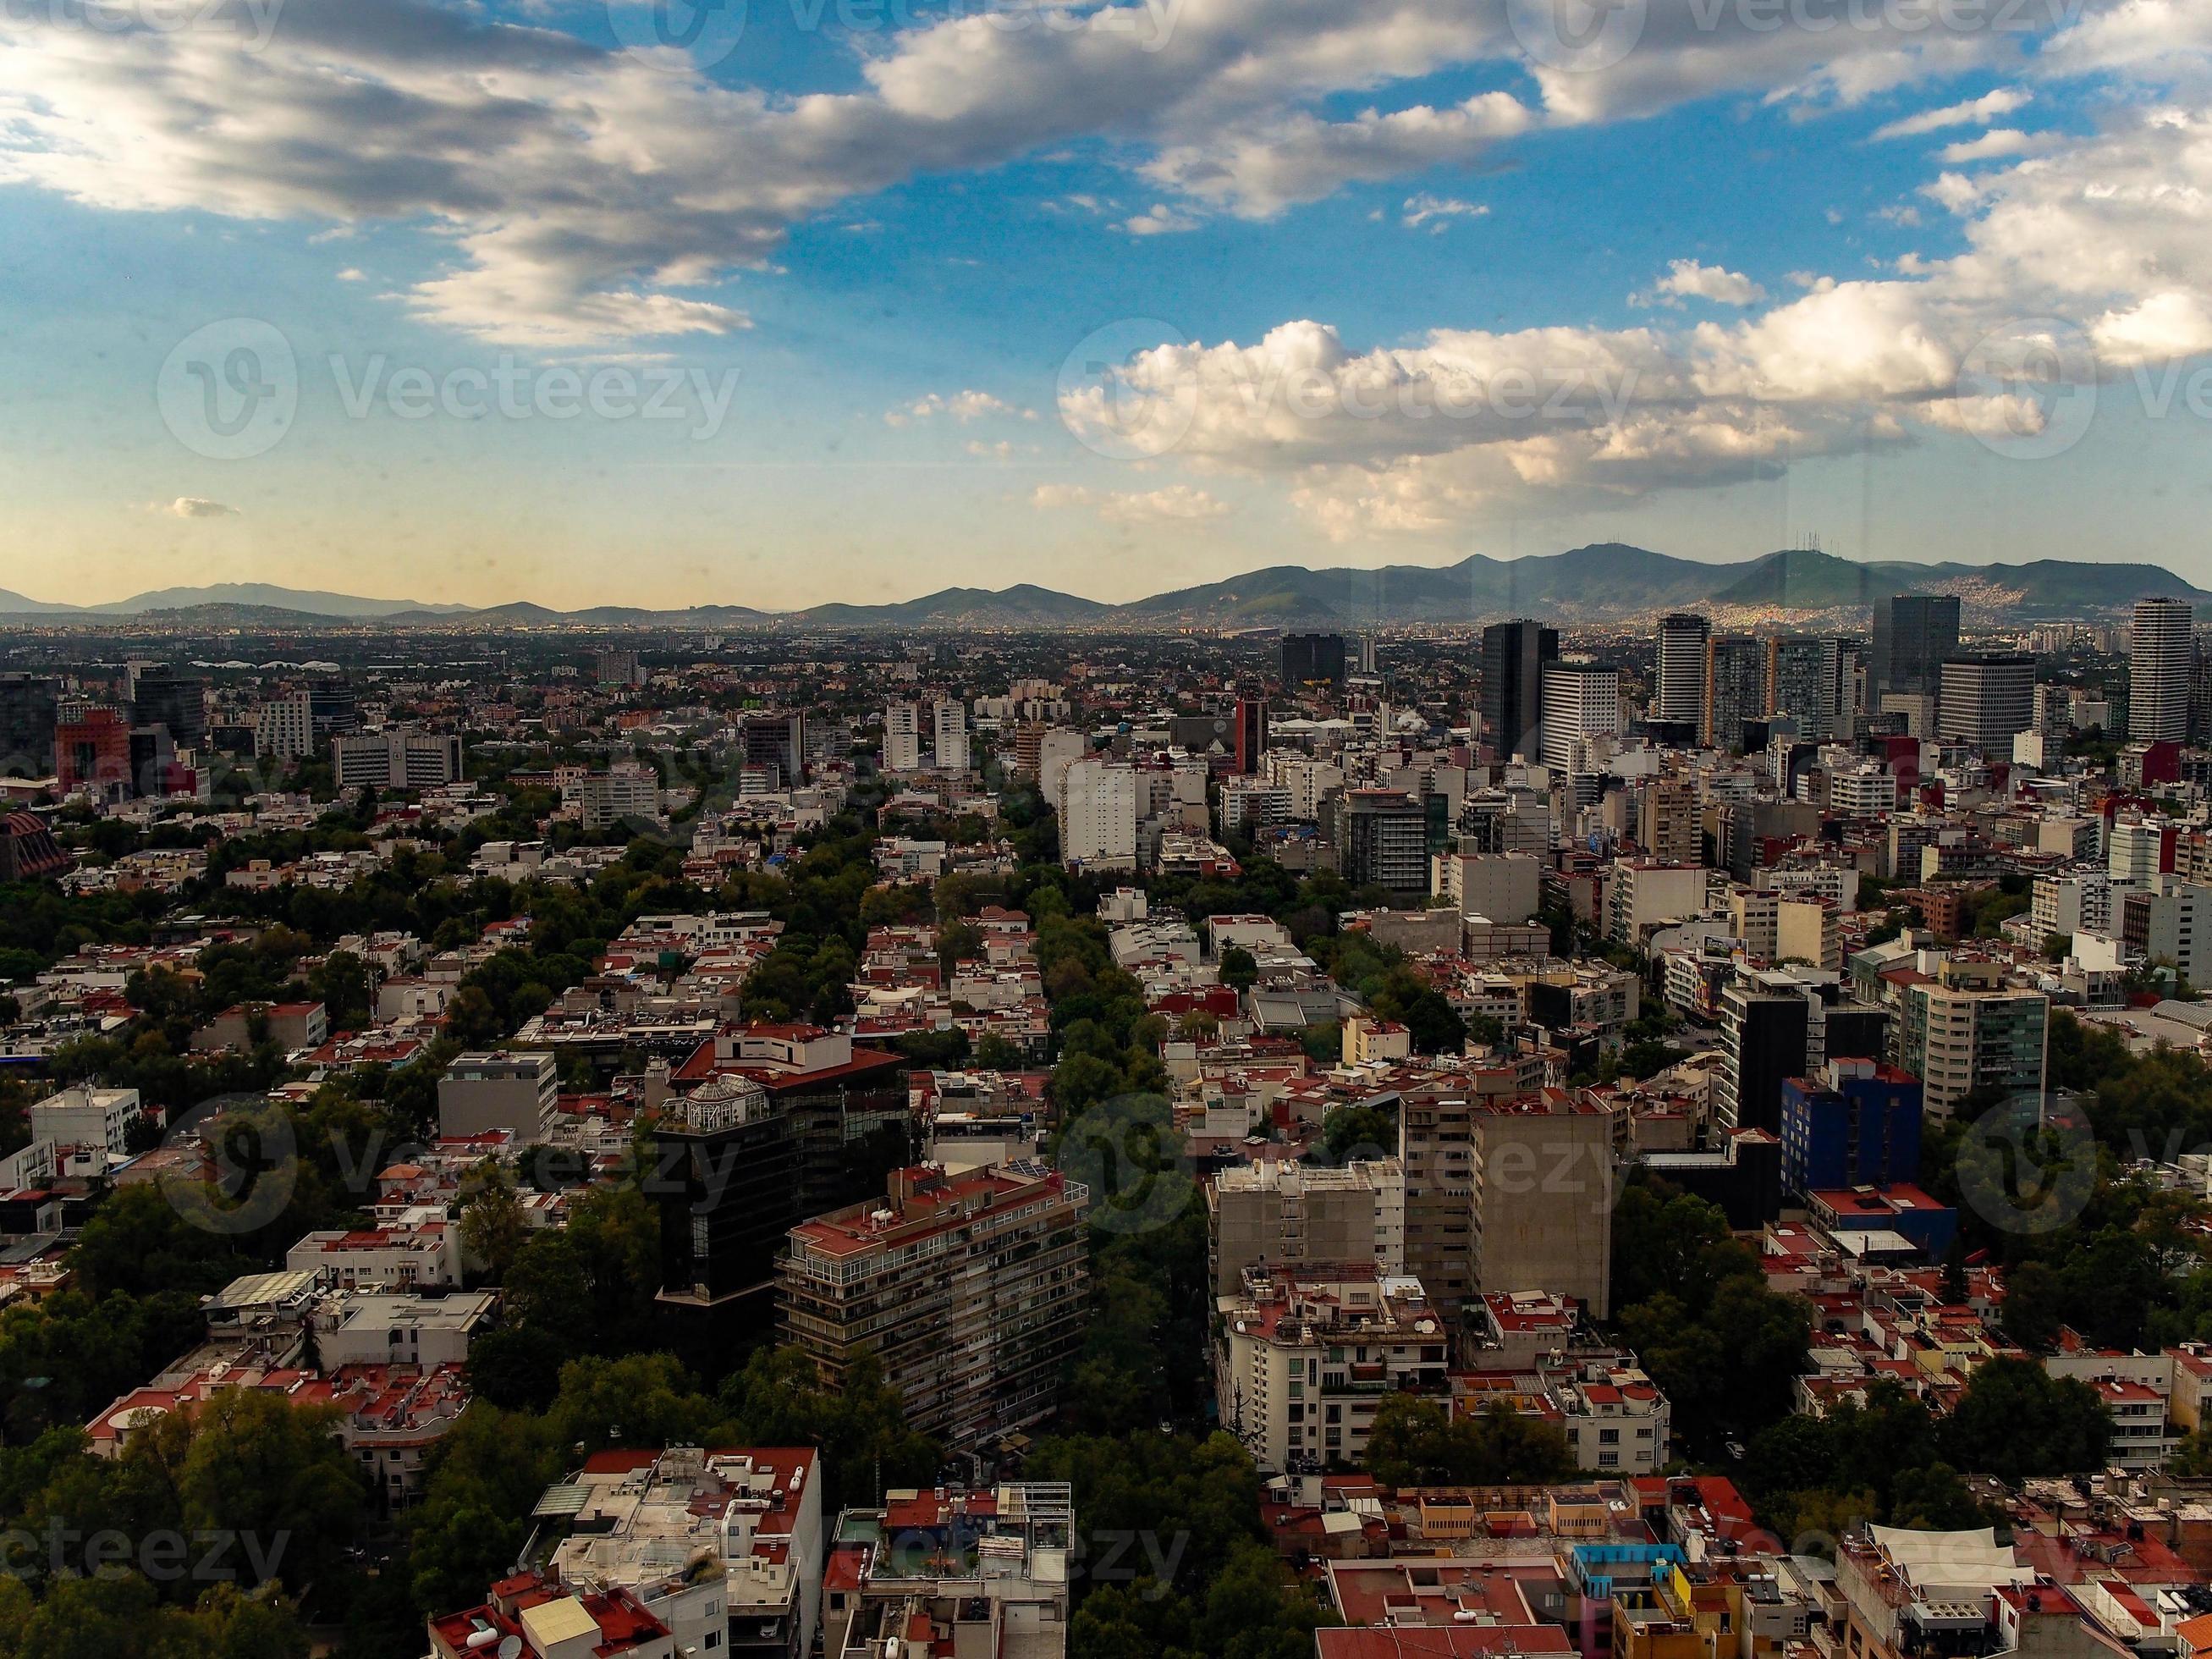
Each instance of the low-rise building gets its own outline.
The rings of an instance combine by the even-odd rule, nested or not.
[[[1223,1329],[1216,1357],[1216,1391],[1222,1424],[1246,1445],[1263,1471],[1285,1474],[1353,1467],[1363,1463],[1376,1408],[1394,1390],[1444,1395],[1451,1340],[1417,1279],[1383,1274],[1369,1261],[1317,1266],[1289,1272],[1248,1268],[1238,1293],[1218,1299]]]
[[[979,1492],[894,1490],[878,1508],[848,1510],[839,1518],[823,1584],[823,1659],[872,1659],[944,1655],[957,1659],[1062,1659],[1066,1654],[1075,1540],[1072,1488],[1067,1483],[1023,1481]]]
[[[550,1139],[556,1109],[558,1085],[554,1056],[545,1052],[465,1053],[453,1060],[438,1084],[440,1135],[448,1138],[471,1136],[501,1130],[512,1132],[518,1142],[527,1146]]]
[[[538,1515],[566,1521],[570,1530],[549,1553],[547,1569],[556,1582],[579,1590],[625,1590],[674,1633],[680,1653],[805,1656],[815,1648],[824,1557],[820,1456],[813,1448],[703,1449],[678,1446],[663,1450],[609,1450],[595,1454],[539,1504]]]

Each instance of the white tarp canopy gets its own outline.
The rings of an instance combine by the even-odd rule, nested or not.
[[[1876,1546],[1923,1599],[1965,1600],[1982,1596],[1998,1586],[2033,1583],[2036,1576],[2033,1568],[2021,1561],[2011,1546],[1997,1543],[1993,1528],[1939,1532],[1874,1526],[1869,1531]]]

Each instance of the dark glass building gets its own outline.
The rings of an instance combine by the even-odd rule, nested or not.
[[[1503,761],[1520,753],[1534,759],[1541,746],[1541,675],[1545,665],[1559,659],[1558,630],[1526,619],[1487,625],[1482,634],[1480,667],[1481,744]]]

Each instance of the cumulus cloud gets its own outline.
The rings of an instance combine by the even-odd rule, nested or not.
[[[887,412],[884,420],[890,426],[902,427],[913,422],[946,416],[962,424],[992,416],[1006,416],[1032,420],[1038,418],[1036,410],[1020,408],[988,392],[969,389],[949,396],[930,393],[911,403]]]
[[[1525,132],[1535,125],[1535,114],[1507,93],[1489,93],[1449,109],[1421,106],[1387,114],[1373,108],[1350,120],[1329,121],[1308,114],[1291,115],[1191,144],[1171,145],[1142,169],[1147,177],[1205,204],[1249,218],[1268,218],[1293,205],[1319,200],[1350,183],[1386,180],[1443,163],[1472,160],[1495,141]]]
[[[451,234],[461,264],[415,289],[412,301],[432,319],[478,332],[559,345],[625,335],[727,331],[744,317],[719,299],[684,294],[763,264],[795,221],[923,172],[987,167],[1073,137],[1107,133],[1151,147],[1144,173],[1196,204],[1262,217],[1356,182],[1473,157],[1540,118],[1510,93],[1486,92],[1455,106],[1372,107],[1349,119],[1326,119],[1303,105],[1485,61],[1529,58],[1496,0],[1375,0],[1352,9],[1328,0],[1185,0],[1169,30],[1138,0],[1095,8],[1077,29],[1009,30],[990,15],[962,15],[904,30],[863,63],[860,90],[780,97],[707,79],[673,54],[611,53],[552,30],[491,24],[422,0],[294,0],[267,42],[222,28],[75,30],[21,15],[0,23],[0,100],[11,125],[0,174],[112,208],[205,210],[234,217],[434,221]],[[1661,0],[1631,54],[1593,73],[1531,64],[1553,120],[1634,115],[1718,91],[1758,87],[1779,98],[1846,100],[2003,58],[2019,40],[1890,28],[1754,30],[1727,7],[1717,22]],[[2112,58],[2152,4],[2093,0],[2075,50]],[[1123,223],[1133,234],[1182,228],[1191,210],[1166,202]],[[2092,23],[2117,32],[2092,44]]]
[[[238,509],[218,501],[204,498],[179,496],[158,509],[173,517],[191,520],[238,516]]]
[[[300,222],[341,237],[380,224],[431,226],[452,255],[403,297],[426,320],[488,337],[558,350],[746,327],[727,286],[772,262],[792,228],[925,173],[960,174],[1099,138],[1157,194],[1120,228],[1139,236],[1184,230],[1213,212],[1264,219],[1354,184],[1472,162],[1539,128],[1636,118],[1719,94],[1758,96],[1803,112],[1851,104],[1969,72],[2019,78],[2118,70],[2148,76],[2212,47],[2212,25],[2200,0],[2083,0],[2008,12],[2011,25],[1929,26],[1920,8],[1858,8],[1838,27],[1774,27],[1762,11],[1667,0],[1605,15],[1636,24],[1632,51],[1564,57],[1510,26],[1504,0],[1182,0],[1170,16],[1147,0],[1099,0],[1063,9],[1070,27],[1012,28],[982,9],[913,24],[860,57],[855,83],[837,92],[781,93],[708,76],[676,52],[629,52],[433,0],[288,0],[281,27],[262,40],[222,9],[194,27],[85,29],[45,7],[0,14],[0,183],[26,184],[103,208]],[[1455,103],[1418,101],[1443,73],[1474,69],[1526,72],[1533,94],[1492,89]],[[1937,118],[1990,124],[2008,92],[1891,123],[1893,134]]]
[[[1918,434],[2031,434],[2043,417],[2031,390],[1984,372],[1992,345],[2043,340],[2072,376],[2105,378],[2212,351],[2212,115],[2159,108],[2116,118],[2110,131],[1975,176],[1945,173],[1926,196],[1956,218],[1965,251],[1947,259],[1913,258],[1893,278],[1846,281],[1798,272],[1802,294],[1741,317],[1680,328],[1436,331],[1408,344],[1357,349],[1320,320],[1288,322],[1255,341],[1160,347],[1130,359],[1110,386],[1070,389],[1060,412],[1078,436],[1158,430],[1173,434],[1172,458],[1194,468],[1285,478],[1293,501],[1331,535],[1436,532],[1500,501],[1535,501],[1558,511],[1765,475],[1809,458],[1911,443]],[[1759,304],[1735,274],[1684,261],[1661,288]]]
[[[1206,521],[1227,516],[1229,507],[1207,491],[1181,483],[1144,493],[1102,491],[1079,485],[1047,484],[1038,486],[1030,497],[1032,505],[1042,510],[1093,509],[1104,522],[1129,525]]]
[[[1766,289],[1748,277],[1719,266],[1705,265],[1692,258],[1673,260],[1668,273],[1646,293],[1631,297],[1631,305],[1675,304],[1685,299],[1698,299],[1735,307],[1747,307],[1767,298]]]

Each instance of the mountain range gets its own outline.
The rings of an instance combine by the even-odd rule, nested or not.
[[[727,605],[665,611],[609,605],[562,612],[524,601],[482,609],[240,583],[168,588],[91,607],[41,602],[0,589],[0,617],[59,624],[120,621],[213,627],[309,627],[329,624],[495,629],[568,626],[737,629],[772,626],[836,629],[1203,627],[1214,629],[1450,624],[1523,614],[1583,623],[1631,619],[1693,605],[1730,622],[1864,609],[1880,598],[1906,592],[1956,593],[1972,619],[1984,623],[2114,612],[2150,596],[2211,601],[2212,598],[2160,566],[2045,560],[2014,565],[1851,562],[1811,549],[1789,550],[1735,563],[1697,562],[1622,544],[1598,544],[1554,555],[1500,560],[1477,554],[1449,566],[1317,569],[1282,565],[1115,605],[1025,584],[995,592],[963,586],[895,604],[834,603],[783,613]]]

